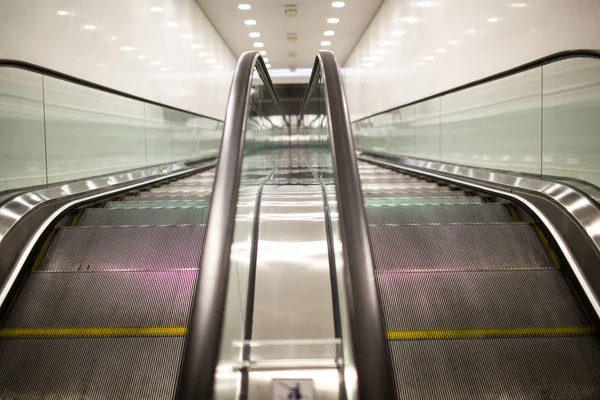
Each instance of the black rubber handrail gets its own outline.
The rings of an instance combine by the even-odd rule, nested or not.
[[[400,109],[419,103],[436,98],[441,97],[470,88],[501,79],[555,62],[566,59],[575,58],[591,58],[600,59],[600,50],[583,49],[560,51],[524,64],[459,86],[398,106],[387,109],[353,121],[354,124],[374,117]]]
[[[281,111],[285,123],[289,127],[290,123],[276,94],[266,66],[258,51],[244,52],[239,58],[234,74],[226,110],[223,134],[217,164],[203,247],[200,259],[200,268],[190,317],[189,328],[183,355],[177,391],[176,399],[213,399],[216,368],[220,351],[228,283],[230,254],[234,231],[237,201],[241,176],[246,126],[250,108],[250,96],[255,69]]]
[[[204,115],[168,105],[144,98],[99,84],[61,72],[35,64],[23,61],[8,59],[0,59],[0,67],[8,67],[21,69],[30,71],[86,87],[111,94],[130,99],[153,105],[211,120],[222,123],[223,121],[216,118]]]
[[[299,124],[303,121],[307,103],[321,78],[324,87],[325,101],[327,110],[340,231],[343,248],[344,264],[350,279],[345,279],[352,344],[358,380],[358,391],[361,399],[395,399],[394,382],[388,350],[384,324],[378,295],[374,269],[373,256],[359,176],[349,114],[345,97],[340,69],[333,53],[329,51],[319,51],[315,61],[308,88],[299,118]]]

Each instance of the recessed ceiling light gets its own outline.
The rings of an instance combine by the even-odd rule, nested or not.
[[[122,46],[120,49],[120,50],[125,51],[132,51],[136,49],[130,46]]]
[[[137,58],[141,59],[145,59],[149,56],[143,54],[139,54],[137,57]]]
[[[459,41],[457,40],[451,40],[447,42],[450,45],[455,45],[459,44]]]
[[[253,46],[256,48],[260,48],[264,47],[264,43],[262,42],[257,42],[253,43]]]
[[[387,40],[381,40],[383,41],[379,41],[378,43],[384,46],[394,46],[397,44],[393,41]]]
[[[335,8],[343,8],[345,6],[345,2],[341,1],[336,1],[332,2],[331,6]]]
[[[510,4],[510,7],[517,8],[523,8],[527,6],[527,4],[525,3],[514,3]]]
[[[83,26],[83,29],[89,31],[94,31],[96,30],[96,26],[91,24],[87,24]]]
[[[113,37],[110,37],[111,42],[112,41],[116,41],[117,37],[115,36],[111,36]]]
[[[69,12],[63,10],[59,10],[58,12],[57,10],[57,14],[61,16],[68,16],[69,14]]]
[[[151,7],[149,10],[152,12],[163,12],[163,8],[161,7]]]
[[[223,66],[219,65],[214,65],[213,68],[218,70],[223,69]]]
[[[339,19],[337,18],[328,18],[326,23],[335,24],[339,23]]]
[[[419,18],[413,16],[409,16],[401,19],[401,22],[409,23],[412,24],[417,23],[419,20]]]
[[[335,34],[335,32],[331,30],[326,30],[328,31],[324,31],[323,35],[326,36],[334,36]]]
[[[474,29],[470,29],[466,32],[469,34],[476,34],[476,30]]]
[[[217,60],[213,58],[205,60],[206,63],[209,64],[216,64],[217,62]]]
[[[198,56],[199,58],[206,57],[210,55],[210,53],[206,52],[202,52],[198,54]]]
[[[435,59],[435,58],[431,56],[426,56],[422,58],[425,60],[430,61],[436,60]]]
[[[266,64],[266,68],[269,69],[271,68],[271,64],[267,63]]]
[[[446,50],[442,48],[439,48],[434,50],[435,52],[436,53],[441,54],[446,52]]]
[[[263,50],[259,52],[263,57],[267,55],[267,52]]]
[[[249,35],[250,38],[256,38],[260,37],[260,33],[258,32],[250,32]]]
[[[168,68],[166,67],[164,67],[159,70],[162,72],[164,72],[168,70]]]
[[[401,30],[394,30],[389,33],[393,36],[401,36],[405,34],[405,31]]]
[[[191,49],[199,49],[203,48],[203,45],[197,44],[193,44],[189,47],[191,47]]]
[[[189,34],[184,34],[180,35],[180,38],[184,40],[188,40],[193,39],[193,35]]]
[[[491,23],[494,23],[499,21],[499,18],[497,17],[491,17],[493,18],[489,18],[487,21]]]
[[[175,22],[169,22],[165,25],[168,27],[172,27],[172,28],[180,26],[179,25],[179,23]]]
[[[158,61],[153,61],[149,64],[155,66],[160,65],[160,62]]]
[[[251,9],[251,5],[249,4],[239,4],[238,7],[239,10],[249,10]]]
[[[269,58],[265,57],[264,56],[263,60],[266,64],[267,63],[269,62]]]
[[[319,43],[321,44],[320,45],[325,47],[330,46],[331,46],[331,41],[323,41]]]
[[[246,20],[245,19],[244,24],[250,26],[256,25],[256,20],[254,20],[248,19],[250,20]]]

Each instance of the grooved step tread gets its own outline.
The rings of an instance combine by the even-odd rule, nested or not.
[[[205,230],[204,225],[190,226],[128,227],[80,227],[62,228],[58,230],[39,268],[40,271],[76,271],[149,270],[194,269],[198,267],[198,261]]]
[[[175,209],[184,208],[193,208],[197,209],[199,208],[208,207],[208,201],[192,200],[147,200],[143,197],[142,200],[136,201],[106,202],[105,207],[107,209],[154,209],[171,208]]]
[[[386,224],[432,224],[439,223],[443,224],[448,223],[507,223],[514,222],[510,213],[504,204],[487,204],[465,204],[443,205],[408,205],[392,207],[367,207],[366,214],[368,223],[377,225]]]
[[[364,198],[364,203],[366,207],[389,207],[409,205],[435,205],[458,204],[483,204],[484,200],[480,197],[459,196],[451,197],[438,196],[440,197],[381,197],[377,198],[371,197]]]
[[[508,224],[424,225],[369,226],[373,247],[377,272],[404,271],[436,271],[522,269],[556,268],[535,232],[533,225],[525,223],[512,223]]]
[[[181,225],[198,225],[206,223],[208,207],[202,208],[169,208],[147,209],[86,209],[83,213],[77,224],[79,226],[140,226]]]

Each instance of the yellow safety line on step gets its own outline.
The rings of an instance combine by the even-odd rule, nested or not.
[[[76,336],[96,337],[115,336],[179,336],[187,334],[187,327],[183,326],[170,326],[166,327],[82,327],[20,328],[6,328],[0,329],[0,337],[4,338],[13,337],[48,337],[57,336],[61,337]]]
[[[594,328],[589,326],[557,326],[553,327],[520,327],[498,328],[455,329],[408,330],[387,330],[387,339],[434,339],[457,338],[482,337],[530,336],[567,335],[581,335],[590,334],[595,332]]]

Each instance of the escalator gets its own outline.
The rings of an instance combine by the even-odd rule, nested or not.
[[[594,324],[561,262],[561,258],[534,221],[510,202],[474,195],[463,190],[361,162],[359,170],[374,256],[376,277],[398,398],[405,399],[559,399],[596,399],[600,390],[600,348]]]
[[[208,203],[214,177],[214,170],[207,170],[160,186],[129,193],[119,198],[73,212],[61,220],[51,233],[29,270],[5,315],[0,332],[0,398],[172,398],[175,391],[193,294],[198,274],[198,260],[204,237]]]

